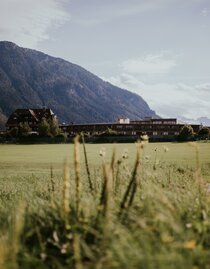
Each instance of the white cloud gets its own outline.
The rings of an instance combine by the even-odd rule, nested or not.
[[[209,117],[210,97],[210,83],[199,84],[192,86],[182,83],[168,84],[170,83],[159,83],[151,84],[143,82],[134,75],[130,74],[123,73],[118,76],[109,78],[108,81],[122,88],[127,89],[140,95],[148,102],[151,108],[155,110],[158,115],[165,117],[176,117],[183,116],[188,118],[192,118],[196,119],[203,116]]]
[[[152,55],[148,55],[144,57],[141,58],[128,60],[123,62],[120,66],[124,73],[125,72],[126,72],[130,74],[139,74],[152,75],[157,74],[157,75],[170,73],[168,72],[177,65],[175,59],[166,57],[165,53],[161,53],[161,54]]]
[[[167,82],[169,77],[173,77],[173,73],[171,71],[178,66],[177,61],[178,55],[174,56],[168,51],[157,54],[153,54],[142,57],[136,60],[130,60],[122,62],[119,66],[118,74],[108,78],[109,82],[122,88],[127,89],[140,95],[146,100],[152,109],[156,111],[157,114],[164,117],[176,117],[183,116],[187,118],[192,118],[196,119],[199,117],[209,117],[210,97],[210,82],[189,84],[185,82]]]
[[[160,9],[168,5],[168,6],[175,0],[154,0],[156,1],[140,0],[142,1],[136,0],[129,1],[125,0],[114,0],[116,1],[108,0],[99,2],[95,0],[89,0],[89,8],[95,12],[93,12],[87,13],[88,7],[82,17],[77,17],[73,18],[73,22],[79,24],[83,26],[94,26],[98,24],[109,22],[112,20],[143,14]],[[97,13],[94,8],[97,4]]]
[[[209,14],[209,10],[207,8],[203,8],[203,10],[201,12],[203,17],[207,17]]]
[[[0,40],[7,40],[15,42],[19,45],[29,47],[35,48],[39,42],[49,38],[47,31],[52,27],[58,27],[70,18],[65,9],[63,5],[65,1],[53,0],[3,0],[0,4]]]
[[[132,2],[128,2],[120,0],[115,0],[117,1],[113,1],[111,5],[109,1],[105,1],[97,5],[97,12],[91,12],[86,14],[86,10],[84,16],[80,18],[76,17],[77,18],[73,18],[73,22],[85,26],[90,26],[108,22],[113,19],[129,16],[131,16],[140,13],[145,12],[153,8],[154,4],[150,2],[143,0],[140,4],[135,0]],[[95,1],[90,0],[89,3],[90,3],[89,8],[91,8],[91,10],[95,10],[92,7],[96,5]]]

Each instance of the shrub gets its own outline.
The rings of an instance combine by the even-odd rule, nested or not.
[[[198,139],[204,140],[205,139],[209,139],[210,137],[210,129],[207,127],[203,127],[203,129],[202,127],[198,133]]]
[[[57,121],[53,120],[51,120],[47,121],[44,117],[39,124],[38,127],[38,129],[39,135],[45,137],[50,137],[48,136],[54,137],[60,134],[60,132],[61,132]]]
[[[180,133],[178,137],[178,140],[181,141],[192,141],[194,138],[194,134],[195,136],[193,129],[191,125],[186,125],[182,127],[180,131]]]
[[[27,137],[31,131],[31,129],[28,123],[24,122],[25,123],[20,123],[18,127],[18,136],[21,137]]]

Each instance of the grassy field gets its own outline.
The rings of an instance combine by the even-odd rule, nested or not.
[[[19,268],[23,269],[40,268],[74,268],[78,269],[95,268],[175,268],[190,268],[195,269],[210,268],[210,143],[203,142],[191,145],[187,143],[153,143],[145,145],[131,144],[122,144],[86,145],[87,165],[83,152],[83,146],[78,144],[72,145],[0,145],[0,269]]]
[[[55,144],[53,145],[0,145],[0,166],[1,172],[5,175],[17,174],[22,175],[33,173],[49,172],[51,166],[58,171],[62,171],[64,159],[67,158],[70,164],[73,164],[73,144]],[[150,143],[145,147],[144,154],[145,159],[152,164],[156,160],[156,161],[181,165],[195,165],[196,160],[195,155],[195,149],[187,143]],[[102,159],[109,162],[113,151],[115,149],[118,158],[127,151],[128,157],[127,163],[134,164],[136,149],[136,144],[87,144],[86,146],[88,157],[89,165],[102,165]],[[210,163],[210,143],[203,142],[198,143],[200,160],[201,164],[206,164]],[[100,150],[105,151],[105,158],[100,158]],[[81,163],[84,163],[84,155],[81,154]],[[82,144],[81,147],[81,151],[82,153]]]

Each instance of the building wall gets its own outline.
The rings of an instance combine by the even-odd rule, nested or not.
[[[83,124],[60,126],[63,130],[73,136],[82,132],[88,135],[100,135],[108,133],[111,131],[119,135],[127,135],[134,136],[138,135],[138,136],[146,134],[151,138],[172,138],[179,135],[180,131],[184,124],[177,124],[175,119],[160,119],[153,121],[133,121],[129,124],[121,123],[93,124]],[[200,125],[191,125],[196,134],[200,129]]]

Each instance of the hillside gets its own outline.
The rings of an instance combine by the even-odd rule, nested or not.
[[[68,123],[71,122],[77,123],[92,122],[107,122],[114,121],[119,117],[128,117],[132,119],[138,119],[147,116],[156,116],[155,112],[151,110],[145,101],[139,96],[126,90],[121,89],[106,82],[79,66],[71,63],[59,58],[55,58],[38,51],[22,48],[13,43],[4,41],[0,43],[0,127],[4,126],[5,121],[11,112],[17,108],[41,107],[46,106],[51,108],[57,115],[60,121]]]

